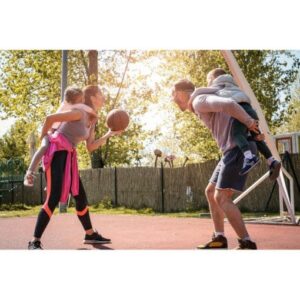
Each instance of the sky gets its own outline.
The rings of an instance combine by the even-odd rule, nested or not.
[[[0,120],[0,137],[2,137],[9,129],[14,122],[15,120],[14,118],[10,118],[5,120]]]

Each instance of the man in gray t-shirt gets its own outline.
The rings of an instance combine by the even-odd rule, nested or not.
[[[215,230],[211,241],[203,245],[198,246],[198,249],[213,249],[228,248],[227,240],[224,234],[224,217],[225,215],[238,236],[239,245],[238,249],[256,249],[256,245],[250,238],[246,228],[239,209],[232,201],[232,196],[235,191],[242,191],[246,181],[247,175],[240,176],[239,172],[243,163],[243,154],[233,141],[231,131],[232,123],[234,118],[246,125],[249,130],[258,132],[258,126],[257,121],[253,119],[233,100],[229,98],[224,98],[213,95],[201,95],[190,101],[190,97],[195,89],[194,84],[187,80],[180,80],[174,85],[172,93],[173,100],[179,107],[183,111],[188,110],[195,113],[211,132],[219,147],[223,154],[221,159],[214,171],[205,191],[214,225]],[[256,152],[256,147],[255,143],[251,143],[252,151]]]

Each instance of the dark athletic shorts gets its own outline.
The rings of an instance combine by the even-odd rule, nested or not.
[[[244,159],[244,155],[238,147],[236,147],[223,154],[223,156],[216,167],[209,181],[211,183],[215,184],[217,189],[231,189],[237,191],[243,191],[246,182],[247,174],[240,177],[239,173],[242,168]],[[249,142],[252,153],[255,154],[257,153],[256,145],[255,142]]]

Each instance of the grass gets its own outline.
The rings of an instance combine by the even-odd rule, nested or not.
[[[194,211],[186,212],[180,212],[164,213],[154,212],[151,208],[135,209],[130,209],[122,206],[118,207],[113,207],[108,202],[103,204],[97,204],[89,206],[89,210],[91,213],[107,215],[134,215],[155,216],[178,217],[205,218],[209,217],[207,210]],[[29,206],[21,204],[16,204],[14,205],[4,205],[0,206],[0,218],[14,217],[37,216],[41,208],[40,204],[39,206]],[[270,217],[274,216],[278,216],[278,213],[271,213],[259,212],[253,213],[253,212],[242,213],[244,218]],[[67,213],[70,214],[75,214],[75,207],[69,207]],[[55,214],[59,213],[57,208],[54,213]],[[299,212],[296,216],[299,217]]]

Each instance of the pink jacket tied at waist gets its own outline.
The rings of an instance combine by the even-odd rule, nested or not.
[[[76,148],[73,148],[72,144],[60,133],[57,132],[49,136],[50,145],[47,150],[42,159],[43,163],[43,167],[45,172],[48,170],[51,165],[52,160],[56,151],[68,151],[65,169],[63,181],[62,186],[62,191],[61,195],[60,202],[66,203],[71,190],[72,195],[75,196],[79,194],[79,174],[77,160],[77,155]]]

